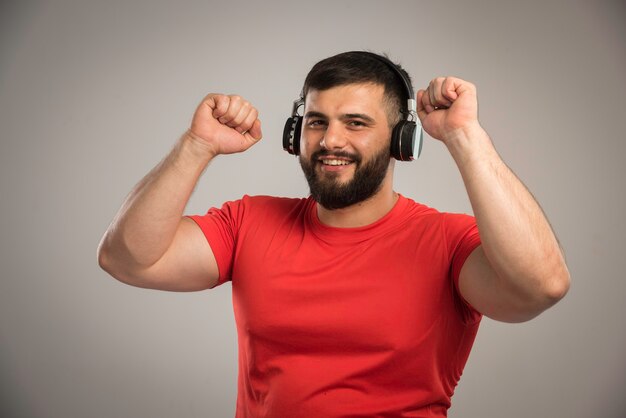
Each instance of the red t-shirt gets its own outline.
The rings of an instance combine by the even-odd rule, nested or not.
[[[219,266],[219,284],[232,280],[233,303],[239,341],[239,373],[236,417],[317,417],[445,417],[450,404],[450,399],[464,367],[482,316],[462,299],[458,291],[458,276],[465,259],[481,243],[474,218],[467,215],[441,213],[402,196],[388,214],[371,225],[355,228],[337,228],[325,226],[318,220],[316,204],[311,198],[299,199],[245,196],[239,201],[225,203],[221,209],[210,209],[206,215],[192,217],[205,233]]]

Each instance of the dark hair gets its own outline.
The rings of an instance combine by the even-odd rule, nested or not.
[[[324,90],[343,85],[359,83],[372,83],[384,86],[384,93],[386,101],[388,118],[390,126],[394,125],[401,119],[401,112],[406,111],[407,92],[403,80],[384,61],[373,56],[368,52],[352,51],[338,54],[320,61],[314,65],[306,77],[302,93],[304,99],[310,90]],[[396,64],[397,69],[406,77],[412,92],[412,85],[408,73],[400,65]]]

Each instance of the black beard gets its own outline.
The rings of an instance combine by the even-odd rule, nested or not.
[[[390,159],[390,151],[388,146],[372,158],[367,164],[361,166],[361,158],[355,155],[339,152],[331,153],[325,149],[312,154],[309,160],[304,160],[301,155],[299,159],[302,169],[309,185],[311,195],[315,201],[328,210],[341,209],[369,199],[380,190],[388,168]],[[326,179],[320,179],[315,169],[320,157],[333,154],[333,156],[350,158],[357,165],[353,177],[348,183],[341,183],[332,178]]]

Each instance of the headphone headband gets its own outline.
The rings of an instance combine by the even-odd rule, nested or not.
[[[410,81],[406,78],[405,74],[401,71],[399,69],[390,59],[385,56],[377,54],[372,52],[366,51],[351,51],[348,53],[354,53],[366,55],[377,60],[382,63],[386,64],[394,73],[398,75],[404,85],[407,92],[407,97],[410,99],[414,99],[414,93],[413,93]]]

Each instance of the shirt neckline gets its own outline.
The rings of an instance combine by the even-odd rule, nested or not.
[[[408,199],[398,192],[398,198],[391,210],[378,220],[368,225],[357,227],[348,227],[344,228],[325,225],[319,219],[317,215],[317,205],[314,199],[310,196],[308,197],[307,220],[312,232],[319,238],[328,242],[347,242],[352,243],[364,241],[389,230],[397,226],[398,214],[402,213],[408,204]]]

